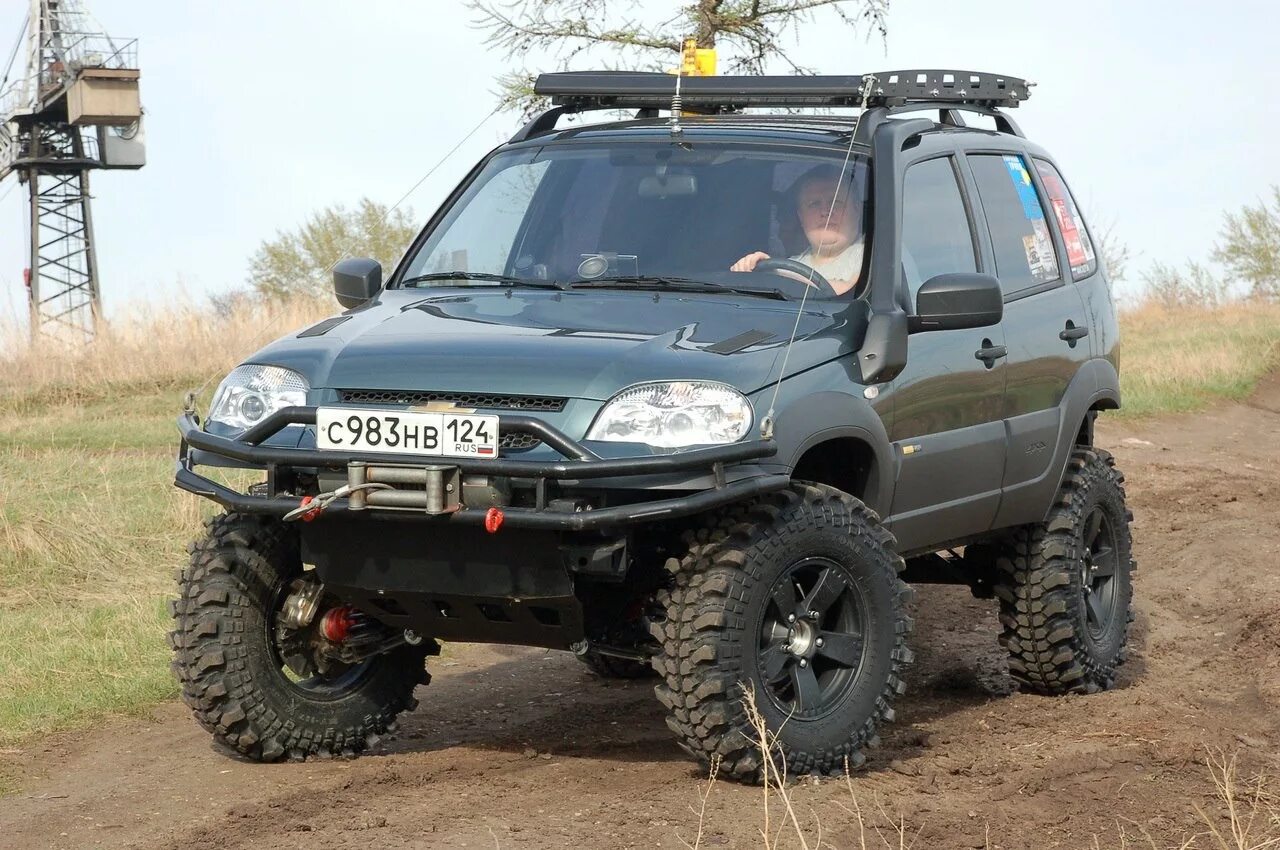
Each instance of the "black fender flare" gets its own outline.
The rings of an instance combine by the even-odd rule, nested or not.
[[[1075,446],[1075,438],[1090,411],[1098,407],[1100,402],[1107,402],[1106,409],[1118,408],[1122,405],[1118,371],[1114,363],[1104,358],[1094,358],[1083,364],[1071,381],[1061,403],[1063,414],[1057,447],[1051,469],[1056,470],[1056,475],[1050,476],[1054,489],[1046,496],[1044,518],[1052,507],[1052,498],[1061,488],[1066,472],[1067,462]]]
[[[865,493],[861,494],[865,503],[883,517],[887,515],[891,505],[895,475],[892,450],[885,427],[879,416],[865,400],[847,393],[832,391],[819,391],[791,400],[775,418],[774,437],[778,447],[776,460],[793,471],[805,452],[817,445],[834,439],[847,438],[857,439],[870,449],[874,463]]]

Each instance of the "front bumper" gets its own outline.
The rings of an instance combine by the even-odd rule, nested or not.
[[[241,512],[284,516],[299,508],[303,494],[289,484],[300,474],[337,471],[364,481],[369,469],[396,472],[386,479],[414,477],[422,470],[428,482],[465,481],[466,475],[496,478],[533,487],[533,505],[467,505],[455,497],[409,489],[357,495],[332,501],[325,511],[362,511],[396,507],[398,516],[415,515],[427,520],[484,525],[492,507],[501,510],[503,527],[567,531],[585,531],[695,514],[787,486],[789,475],[763,471],[728,480],[726,466],[774,456],[777,445],[768,439],[655,455],[604,459],[542,420],[522,415],[499,415],[499,430],[533,435],[562,456],[562,460],[535,460],[426,457],[420,455],[329,451],[262,444],[288,425],[315,425],[316,407],[291,407],[280,410],[235,439],[204,432],[194,413],[186,412],[177,419],[182,441],[175,471],[175,486]],[[592,482],[665,474],[698,473],[709,475],[714,487],[679,496],[596,507],[560,497],[566,487],[576,493],[590,491]],[[267,469],[266,493],[241,493],[196,472],[192,449],[213,458]],[[657,489],[640,492],[668,492]]]

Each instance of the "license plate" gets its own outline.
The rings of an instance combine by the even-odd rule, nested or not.
[[[321,407],[317,409],[316,423],[317,445],[318,449],[413,454],[431,456],[494,458],[498,455],[498,416],[491,416],[405,411],[379,411],[363,409]]]

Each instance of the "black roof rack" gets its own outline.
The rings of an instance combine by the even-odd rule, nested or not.
[[[880,72],[868,75],[811,76],[718,76],[681,78],[681,94],[684,109],[730,111],[751,107],[856,107],[862,105],[862,90],[866,76],[874,78],[867,106],[897,106],[912,102],[967,104],[990,107],[1015,107],[1029,96],[1029,84],[1023,79],[994,74],[952,70],[908,70]],[[575,106],[581,109],[648,108],[669,109],[675,86],[675,76],[659,72],[548,72],[536,78],[534,93],[550,97],[553,105]]]
[[[865,78],[874,78],[866,102],[867,108],[881,108],[878,114],[938,107],[944,124],[963,126],[954,110],[972,111],[995,116],[999,130],[1021,135],[1014,123],[997,111],[997,107],[1014,108],[1030,96],[1031,83],[1016,77],[958,70],[903,70],[861,75],[791,76],[742,76],[682,77],[680,81],[681,109],[687,112],[712,114],[738,111],[750,107],[862,107]],[[549,97],[554,107],[532,119],[511,141],[520,141],[552,129],[561,115],[591,110],[638,109],[646,117],[671,108],[676,77],[662,72],[584,71],[540,74],[535,83],[534,93]]]

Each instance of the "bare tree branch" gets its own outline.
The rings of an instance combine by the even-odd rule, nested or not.
[[[699,47],[720,49],[722,67],[730,73],[762,74],[771,61],[783,62],[795,75],[813,73],[793,57],[785,38],[798,39],[801,25],[816,20],[819,13],[828,12],[849,29],[885,36],[888,0],[693,0],[674,16],[648,23],[632,13],[640,4],[626,0],[467,0],[477,27],[487,32],[487,43],[523,61],[532,53],[548,53],[562,69],[592,54],[596,48],[615,47],[623,52],[612,58],[621,67],[667,70],[678,60],[685,39],[693,38]],[[505,74],[498,82],[502,106],[531,114],[541,105],[532,91],[532,75],[525,71]]]

